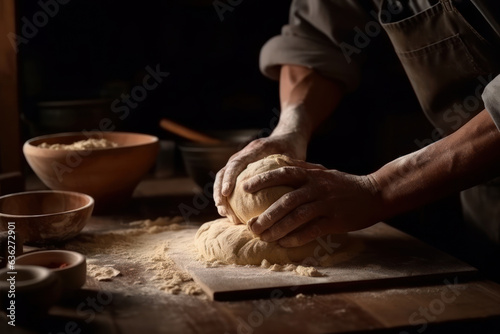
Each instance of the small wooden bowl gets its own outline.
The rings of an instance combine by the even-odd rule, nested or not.
[[[42,136],[30,139],[23,146],[23,152],[29,165],[45,185],[51,189],[81,192],[93,197],[96,204],[96,212],[110,211],[122,207],[131,196],[135,188],[144,176],[152,167],[156,160],[159,149],[159,141],[157,137],[145,134],[124,132],[98,132],[80,132],[64,133]],[[69,150],[59,150],[38,147],[41,143],[54,144],[69,144],[86,139],[104,139],[116,143],[117,147],[97,149]]]
[[[16,259],[16,265],[31,265],[45,267],[55,274],[60,278],[63,290],[70,291],[79,289],[85,284],[86,278],[86,260],[85,256],[77,252],[62,250],[47,250],[43,251],[37,251],[18,256]]]
[[[35,191],[18,193],[7,195],[0,197],[0,231],[14,231],[16,238],[19,237],[26,243],[45,243],[58,242],[69,239],[77,235],[85,226],[93,211],[94,201],[92,197],[85,194],[75,192],[46,190],[44,191]]]
[[[62,290],[61,283],[57,276],[47,268],[36,266],[16,266],[14,270],[15,274],[11,274],[12,270],[5,268],[0,270],[0,301],[1,311],[5,312],[9,320],[15,319],[15,324],[28,324],[39,321],[45,317],[49,309],[60,300]],[[15,311],[8,310],[11,305],[14,300]],[[10,294],[13,288],[15,291],[15,295]],[[15,286],[11,285],[11,280],[15,281]]]

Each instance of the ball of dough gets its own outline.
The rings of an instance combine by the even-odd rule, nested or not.
[[[250,219],[259,215],[283,195],[293,190],[293,188],[285,186],[281,186],[266,188],[254,193],[249,193],[243,190],[243,183],[250,178],[264,172],[274,170],[281,167],[292,165],[292,161],[286,156],[277,154],[272,155],[248,165],[246,169],[240,173],[236,181],[235,188],[228,198],[228,202],[236,216],[240,219],[241,222],[246,224]]]
[[[284,248],[275,242],[265,242],[254,236],[245,225],[240,224],[236,225],[231,223],[228,218],[223,218],[205,223],[197,231],[194,242],[201,259],[210,262],[217,261],[226,264],[249,265],[260,265],[264,259],[273,264],[281,264],[298,263],[309,266],[311,265],[328,266],[345,261],[358,254],[361,248],[359,243],[348,242],[347,234],[323,237],[321,242],[315,240],[303,246],[292,248]]]
[[[314,254],[314,249],[319,245],[315,242],[310,243],[301,247],[293,248],[284,248],[275,243],[271,243],[265,242],[256,237],[249,231],[245,225],[234,225],[226,218],[222,218],[202,225],[195,236],[195,245],[203,259],[207,261],[219,261],[227,264],[250,265],[260,265],[264,259],[273,264],[286,264],[294,262],[299,262]]]

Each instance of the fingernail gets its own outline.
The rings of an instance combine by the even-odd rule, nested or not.
[[[249,187],[248,183],[246,180],[242,185],[242,187],[245,192],[250,192],[248,191]]]

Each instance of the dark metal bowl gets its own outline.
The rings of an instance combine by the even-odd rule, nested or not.
[[[194,180],[197,185],[203,189],[211,189],[217,172],[226,165],[227,161],[232,155],[240,150],[247,144],[258,136],[258,130],[231,130],[229,131],[223,131],[207,133],[214,137],[222,140],[221,144],[207,144],[190,142],[180,144],[179,147],[187,174]]]

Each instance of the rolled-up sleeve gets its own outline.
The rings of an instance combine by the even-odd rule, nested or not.
[[[486,87],[483,92],[482,96],[486,110],[489,112],[497,127],[500,131],[500,75],[499,75],[491,81]]]
[[[365,26],[368,19],[368,14],[356,1],[334,0],[327,1],[311,0],[296,0],[291,3],[289,23],[283,27],[281,35],[272,38],[263,46],[260,56],[260,68],[263,74],[272,79],[279,80],[280,66],[286,64],[299,65],[314,69],[324,76],[343,83],[347,91],[352,91],[358,86],[360,78],[360,65],[362,61],[362,50],[353,45],[354,36]]]

